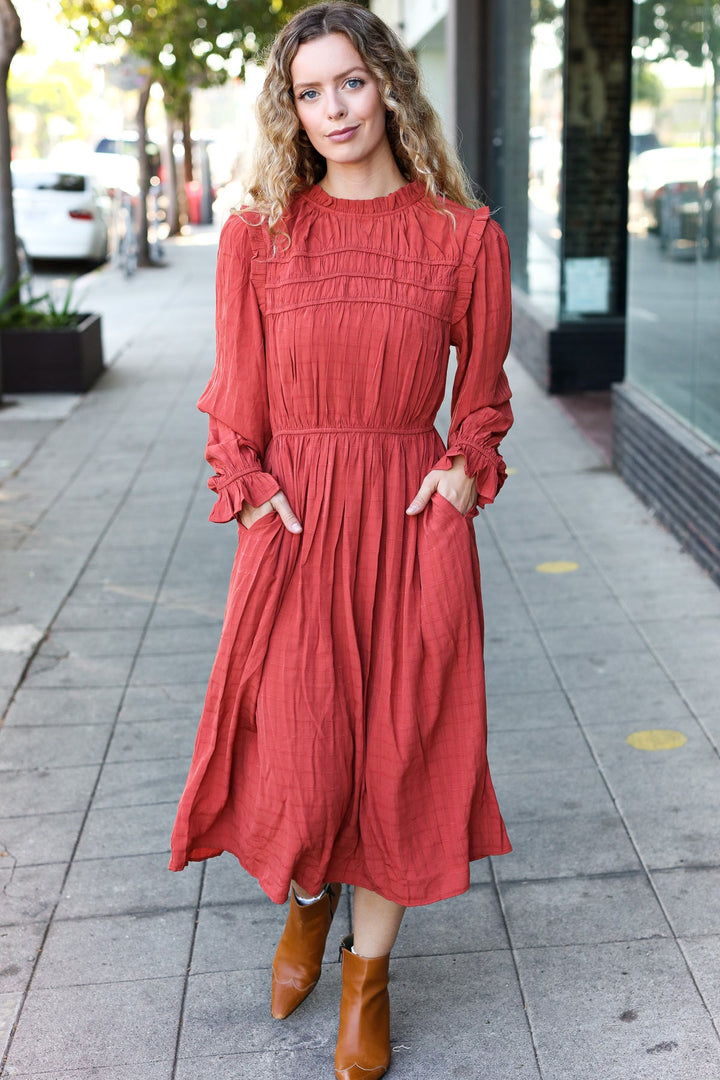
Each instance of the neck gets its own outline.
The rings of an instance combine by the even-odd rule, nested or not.
[[[319,183],[326,193],[335,198],[354,200],[379,198],[390,194],[407,184],[393,157],[391,162],[372,166],[361,163],[354,165],[339,165],[328,161],[326,174]]]

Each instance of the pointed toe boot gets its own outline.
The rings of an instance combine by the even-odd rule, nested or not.
[[[352,935],[343,939],[341,947],[342,973],[342,989],[339,1031],[335,1057],[335,1080],[378,1080],[387,1073],[391,1057],[389,1022],[389,996],[388,991],[389,955],[375,958],[367,958],[351,953]]]
[[[313,990],[320,977],[326,940],[341,893],[341,883],[334,883],[329,885],[321,898],[309,905],[299,905],[291,888],[290,909],[284,930],[275,954],[272,970],[271,1011],[274,1018],[283,1019],[290,1015]]]

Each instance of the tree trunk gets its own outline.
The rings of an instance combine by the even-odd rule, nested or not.
[[[147,151],[147,119],[146,115],[152,81],[152,77],[148,76],[145,85],[140,92],[136,117],[136,124],[138,136],[139,184],[139,196],[136,220],[136,226],[138,257],[138,265],[146,267],[152,265],[148,235],[147,202],[151,177],[150,163]]]
[[[193,172],[192,144],[191,133],[191,108],[190,97],[189,94],[183,107],[182,124],[184,155],[184,178],[186,184],[191,183],[194,177]]]
[[[22,44],[20,20],[10,0],[0,0],[0,296],[5,295],[8,290],[17,287],[19,277],[12,193],[12,178],[10,166],[12,145],[9,121],[7,83],[10,65],[13,57]]]
[[[169,231],[169,235],[174,236],[180,232],[180,224],[178,194],[178,173],[174,151],[175,118],[166,108],[166,129],[167,133],[165,173],[165,193],[167,201],[167,220]]]

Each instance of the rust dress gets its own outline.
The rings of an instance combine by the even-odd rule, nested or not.
[[[211,420],[207,457],[216,473],[208,483],[218,496],[211,521],[236,519],[244,501],[258,506],[282,488],[304,529],[292,535],[273,510],[247,528],[238,522],[239,540],[222,632],[188,778],[173,831],[171,868],[232,851],[274,902],[285,902],[292,877],[313,895],[331,879],[363,886],[405,906],[420,905],[459,894],[469,886],[469,861],[510,851],[487,765],[481,592],[473,523],[477,506],[464,516],[437,492],[418,517],[404,513],[429,469],[451,467],[450,455],[463,454],[482,507],[493,500],[506,474],[496,446],[513,422],[504,365],[510,334],[510,280],[506,238],[485,208],[475,211],[447,202],[455,220],[433,208],[418,180],[385,197],[358,201],[332,198],[317,185],[293,199],[274,253],[265,227],[251,214],[230,217],[221,234],[217,275],[217,359],[213,375],[198,404]],[[448,451],[432,425],[444,395],[450,344],[458,350]]]

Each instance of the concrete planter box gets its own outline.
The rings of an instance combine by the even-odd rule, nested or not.
[[[81,314],[76,326],[42,329],[26,328],[4,329],[0,332],[0,363],[2,367],[2,389],[4,393],[59,392],[85,392],[92,386],[104,368],[100,314]]]

